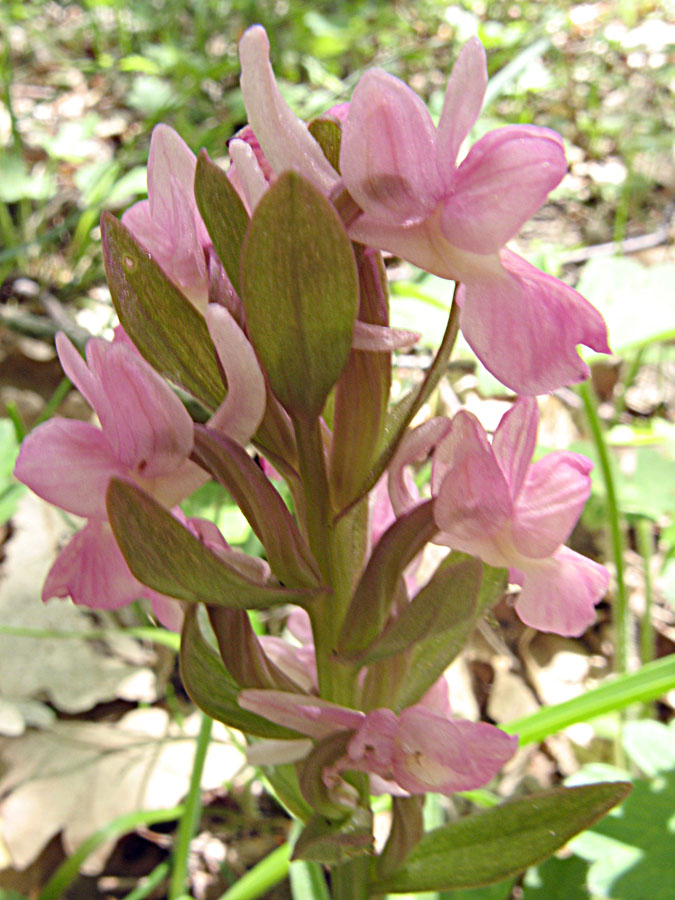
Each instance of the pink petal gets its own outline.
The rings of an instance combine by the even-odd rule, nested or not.
[[[492,779],[517,748],[517,738],[509,736],[490,725],[449,720],[429,712],[418,705],[404,710],[399,717],[399,729],[393,763],[394,776],[397,783],[411,793],[440,792],[448,795],[461,790],[468,790],[483,786]]]
[[[117,458],[100,430],[91,424],[72,419],[54,418],[40,425],[24,439],[15,468],[15,476],[43,499],[78,516],[106,518],[105,493],[111,476],[128,477],[128,470]]]
[[[194,305],[201,309],[208,297],[208,270],[204,250],[211,242],[197,209],[193,186],[197,158],[175,131],[168,126],[159,124],[153,131],[148,164],[148,205],[137,204],[124,214],[122,221],[136,239],[151,253],[170,279],[179,286]]]
[[[525,624],[542,631],[552,632],[565,636],[580,636],[595,620],[594,605],[600,601],[606,592],[609,584],[609,573],[605,567],[563,546],[549,559],[529,561],[511,574],[512,579],[523,586],[515,606],[516,612]]]
[[[282,638],[268,635],[262,635],[259,640],[266,656],[286,675],[295,682],[299,691],[306,692],[314,692],[318,689],[315,652],[313,647],[297,647]]]
[[[254,151],[246,141],[234,139],[229,142],[228,148],[231,160],[236,169],[237,175],[245,196],[249,212],[253,211],[261,200],[269,185],[267,180],[256,158]]]
[[[287,170],[296,170],[327,194],[338,181],[338,176],[303,122],[298,119],[283,99],[277,85],[269,59],[269,41],[263,28],[258,24],[247,29],[239,43],[239,54],[241,65],[241,88],[250,125],[274,171],[279,174]]]
[[[140,476],[151,478],[169,473],[179,468],[192,451],[193,437],[192,420],[178,397],[164,380],[137,354],[121,343],[111,344],[104,341],[90,341],[87,348],[91,368],[98,377],[107,402],[107,408],[97,410],[105,436],[121,462]]]
[[[161,625],[171,631],[180,633],[182,629],[184,618],[184,611],[181,603],[177,600],[160,594],[144,586],[143,587],[143,596],[149,597],[152,609],[157,619]]]
[[[93,520],[74,536],[57,558],[49,572],[43,588],[42,596],[43,602],[52,597],[71,597],[76,604],[92,608],[115,609],[128,605],[143,595],[146,590],[132,575],[118,547],[108,522]]]
[[[85,398],[94,411],[98,412],[98,407],[102,398],[100,383],[79,352],[63,332],[57,332],[55,340],[56,348],[62,368],[70,380]]]
[[[440,417],[429,420],[406,434],[399,446],[389,466],[389,494],[394,513],[399,516],[415,507],[419,501],[419,494],[410,478],[407,470],[408,466],[425,460],[433,449],[449,431],[451,424],[449,420]]]
[[[504,565],[504,557],[500,546],[501,533],[509,521],[512,511],[512,504],[508,485],[480,423],[473,415],[461,410],[453,419],[450,431],[435,450],[432,474],[432,492],[436,497],[434,516],[446,542],[452,547],[479,557],[490,565]],[[443,474],[438,490],[433,486],[439,483],[438,470]]]
[[[515,502],[512,535],[516,549],[526,557],[539,557],[550,556],[569,536],[580,516],[590,493],[591,485],[589,473],[594,465],[589,459],[579,454],[561,451],[549,454],[531,467],[528,472],[522,489]]]
[[[276,691],[247,689],[240,692],[237,703],[243,708],[258,714],[278,724],[291,728],[316,739],[321,739],[339,730],[349,730],[357,728],[365,717],[364,713],[335,704],[314,696]]]
[[[442,186],[434,165],[436,131],[428,111],[418,96],[400,80],[378,69],[372,69],[361,78],[354,92],[347,119],[343,127],[340,157],[340,168],[345,185],[357,204],[374,219],[400,226],[425,219],[437,205],[442,193]]]
[[[445,184],[449,184],[455,173],[455,162],[462,143],[471,130],[480,113],[487,84],[487,68],[485,52],[478,38],[472,37],[464,46],[455,64],[447,86],[438,131],[437,166],[439,173]]]
[[[511,496],[515,498],[520,490],[528,470],[535,449],[539,419],[539,414],[536,399],[529,397],[520,397],[508,412],[503,416],[493,437],[492,446],[496,458],[510,487]]]
[[[421,337],[420,333],[412,331],[367,323],[357,320],[355,324],[352,343],[352,349],[361,351],[382,352],[390,352],[394,350],[407,349],[413,346]]]
[[[501,273],[491,271],[487,277],[467,282],[460,290],[461,315],[460,324],[465,337],[485,366],[505,385],[518,393],[534,395],[549,392],[562,386],[584,380],[590,372],[576,351],[577,344],[584,344],[599,352],[609,352],[605,323],[599,313],[577,292],[559,280],[541,272],[510,251],[502,251],[501,258],[504,268]]]
[[[169,473],[149,478],[143,478],[143,489],[164,506],[168,508],[174,507],[190,496],[198,489],[211,480],[211,476],[195,463],[186,458],[178,467]]]
[[[348,754],[349,760],[344,762],[344,768],[354,768],[374,774],[386,779],[391,778],[392,772],[392,759],[394,751],[394,743],[399,727],[397,717],[391,709],[381,708],[371,712],[363,719],[348,746]]]
[[[448,241],[463,250],[481,254],[495,253],[519,231],[521,227],[542,204],[549,193],[565,175],[567,167],[561,138],[555,132],[534,126],[507,126],[490,132],[473,146],[457,171],[451,193],[444,203],[441,224],[442,230]]]
[[[226,377],[228,388],[226,398],[208,422],[210,426],[243,445],[247,444],[258,428],[264,415],[266,403],[266,390],[264,378],[252,346],[229,312],[218,304],[209,304],[206,314],[208,328]]]
[[[313,635],[310,618],[306,610],[299,607],[294,607],[290,613],[286,621],[286,627],[292,636],[303,646],[313,646]]]

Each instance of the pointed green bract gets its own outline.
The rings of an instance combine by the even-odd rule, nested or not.
[[[590,785],[577,788],[561,788],[507,802],[501,806],[469,816],[427,833],[398,870],[371,885],[371,891],[376,894],[459,889],[479,886],[504,879],[550,856],[576,834],[592,825],[631,791],[630,783],[614,782]]]
[[[299,591],[278,587],[255,584],[217,556],[155,500],[133,484],[112,478],[107,495],[107,506],[110,523],[121,551],[130,569],[137,579],[158,592],[186,601],[231,607],[236,609],[263,608],[282,603],[304,604],[313,596],[311,591]]]
[[[159,372],[194,396],[208,409],[216,409],[225,396],[225,389],[219,372],[216,355],[204,318],[184,296],[147,252],[140,247],[122,223],[109,213],[104,212],[101,221],[102,239],[105,268],[114,306],[124,329],[145,359]]]
[[[346,367],[334,391],[334,438],[331,449],[330,471],[334,502],[340,509],[356,495],[373,462],[373,458],[382,437],[391,384],[391,353],[352,350]],[[357,247],[356,254],[358,266],[360,294],[359,321],[380,326],[389,326],[387,277],[381,254],[369,248]]]
[[[372,815],[369,810],[359,807],[342,822],[334,822],[319,814],[313,816],[302,831],[294,847],[292,859],[304,859],[331,865],[337,865],[373,852]]]
[[[446,558],[437,569],[432,579],[411,601],[385,631],[384,630],[358,658],[358,663],[367,664],[404,651],[428,637],[442,631],[447,644],[453,631],[460,635],[459,647],[465,638],[467,629],[472,629],[477,609],[482,577],[482,564],[479,560],[456,553],[454,558]]]
[[[189,607],[186,611],[181,638],[180,659],[180,670],[182,682],[191,698],[207,715],[229,726],[260,737],[279,739],[302,737],[291,730],[278,725],[240,707],[236,701],[241,688],[227,671],[217,653],[207,642],[201,632],[197,617],[198,607]]]
[[[208,231],[217,254],[235,291],[240,295],[240,258],[242,245],[249,222],[249,217],[243,203],[224,171],[211,162],[206,151],[202,150],[198,156],[194,183],[195,197],[199,211]]]
[[[276,576],[288,586],[299,587],[317,587],[319,582],[316,563],[294,520],[279,494],[255,462],[239,444],[207,427],[196,426],[194,458],[218,480],[229,492],[249,522],[254,532],[264,546],[269,563]]]
[[[337,213],[327,199],[297,173],[288,172],[280,176],[263,197],[253,215],[242,251],[241,288],[250,337],[276,395],[291,415],[306,419],[318,416],[330,391],[344,369],[349,354],[358,304],[358,280],[352,247]]]
[[[405,568],[438,530],[433,518],[433,500],[428,500],[401,517],[387,530],[377,543],[354,594],[337,643],[337,653],[347,659],[357,658],[379,635],[389,615],[399,581]]]
[[[397,713],[406,707],[417,703],[448,667],[462,648],[484,612],[502,596],[508,583],[508,572],[504,569],[487,566],[462,553],[453,552],[443,562],[428,584],[412,601],[421,607],[426,602],[439,609],[439,619],[426,636],[412,646],[408,658],[408,674],[399,684],[393,707]],[[476,563],[482,568],[482,573],[477,582],[477,590],[466,604],[453,592],[453,581],[457,574],[469,574]],[[457,616],[451,606],[456,601],[462,608],[462,613]],[[447,590],[448,606],[443,610],[443,599]]]

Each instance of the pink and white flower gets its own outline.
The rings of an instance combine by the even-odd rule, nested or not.
[[[399,514],[417,503],[403,481],[404,467],[434,449],[431,480],[431,495],[436,498],[434,516],[440,532],[435,541],[478,557],[489,565],[509,568],[511,580],[522,587],[515,608],[522,621],[533,627],[563,635],[581,635],[595,620],[594,608],[607,590],[610,575],[604,567],[564,546],[590,494],[592,461],[577,453],[557,451],[531,465],[538,427],[538,410],[535,398],[520,398],[501,420],[491,445],[479,421],[467,411],[458,412],[452,420],[436,419],[423,424],[404,439],[390,469],[390,492],[394,508]]]
[[[575,349],[581,343],[599,352],[609,352],[605,323],[599,313],[579,294],[564,283],[541,272],[504,247],[564,176],[566,165],[561,137],[549,129],[533,126],[508,126],[488,133],[472,147],[465,159],[457,166],[458,150],[480,114],[487,81],[485,54],[477,39],[470,40],[461,52],[450,79],[438,129],[423,103],[403,82],[380,70],[370,70],[359,81],[344,119],[340,158],[341,177],[328,163],[318,143],[281,97],[269,60],[269,44],[263,28],[254,25],[241,39],[242,90],[251,126],[262,151],[276,174],[295,169],[329,195],[343,184],[363,212],[347,229],[354,240],[397,254],[432,273],[462,283],[458,296],[461,329],[479,358],[505,385],[522,394],[538,394],[587,378],[588,368]],[[257,166],[254,151],[250,150],[242,164]],[[262,183],[260,177],[251,174],[250,183]]]
[[[427,708],[423,703],[407,708],[397,715],[391,709],[381,708],[367,713],[334,704],[319,698],[277,691],[243,690],[238,697],[239,705],[276,723],[291,728],[316,740],[320,740],[338,731],[354,731],[345,756],[324,770],[323,778],[328,787],[335,786],[341,773],[348,770],[364,771],[371,776],[371,788],[375,793],[414,794],[432,791],[449,794],[482,786],[491,780],[517,749],[517,739],[490,725],[449,718]]]

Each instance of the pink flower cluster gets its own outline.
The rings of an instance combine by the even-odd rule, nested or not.
[[[594,620],[594,607],[608,587],[607,570],[564,546],[590,492],[590,460],[570,452],[552,453],[532,465],[538,426],[537,394],[584,379],[589,372],[576,351],[577,344],[608,352],[606,328],[599,314],[574,289],[534,268],[505,246],[564,176],[566,167],[561,137],[536,126],[510,126],[488,133],[458,162],[462,145],[479,116],[488,80],[484,50],[475,39],[464,46],[450,78],[437,128],[419,97],[385,71],[373,70],[361,77],[350,103],[330,111],[341,126],[340,174],[329,163],[318,143],[281,97],[269,60],[269,44],[263,28],[254,25],[241,40],[242,90],[250,123],[230,144],[230,180],[251,215],[276,178],[294,169],[330,198],[348,194],[357,212],[347,227],[349,237],[374,249],[389,251],[439,276],[459,282],[460,327],[479,358],[504,384],[521,394],[490,440],[477,420],[467,412],[427,422],[405,435],[375,492],[365,554],[420,501],[409,476],[409,465],[432,454],[431,494],[436,541],[509,571],[511,580],[522,587],[515,608],[526,625],[565,635],[581,634]],[[107,515],[105,497],[111,477],[133,482],[172,513],[212,551],[262,586],[272,574],[269,564],[230,549],[212,524],[186,520],[177,505],[210,477],[192,459],[195,428],[182,402],[120,330],[112,343],[92,338],[83,358],[63,334],[56,337],[63,369],[96,412],[100,425],[55,419],[43,424],[24,440],[15,475],[44,499],[88,521],[53,563],[42,598],[70,596],[77,603],[112,610],[146,596],[161,623],[176,629],[183,618],[180,603],[147,588],[134,577],[117,546]],[[309,738],[283,751],[302,759],[316,742],[339,732],[349,733],[345,753],[322,771],[325,786],[336,789],[346,769],[367,772],[374,790],[403,795],[435,791],[447,794],[484,785],[514,753],[517,740],[490,726],[452,718],[444,680],[417,703],[397,712],[385,707],[363,711],[320,698],[315,652],[309,617],[296,611],[289,622],[300,648],[278,638],[263,637],[255,647],[292,684],[293,690],[245,689],[239,694],[239,706]],[[153,132],[148,170],[148,198],[125,212],[122,222],[205,320],[227,384],[227,396],[207,425],[243,447],[256,436],[272,394],[247,333],[243,305],[228,280],[197,207],[194,192],[196,157],[175,132],[161,124]],[[357,320],[351,349],[374,353],[411,345],[418,335]],[[415,559],[404,572],[406,602],[417,591]]]

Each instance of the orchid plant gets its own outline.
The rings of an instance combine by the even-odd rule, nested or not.
[[[304,824],[293,854],[330,866],[330,890],[340,900],[390,893],[474,886],[503,878],[549,855],[622,798],[625,785],[598,785],[533,795],[424,833],[421,806],[426,793],[453,794],[487,785],[517,750],[517,736],[453,715],[445,673],[483,614],[501,598],[509,581],[521,587],[515,609],[526,625],[564,635],[579,635],[589,626],[610,579],[604,567],[564,546],[590,492],[590,461],[576,453],[552,453],[532,465],[538,422],[536,395],[586,378],[588,371],[575,346],[609,351],[604,320],[575,290],[534,268],[504,246],[566,173],[562,140],[548,129],[514,125],[488,133],[457,163],[461,148],[480,112],[488,76],[483,47],[471,39],[457,58],[437,128],[421,100],[406,85],[379,69],[363,74],[351,100],[307,125],[285,104],[274,78],[266,33],[255,25],[241,39],[242,90],[250,124],[230,141],[230,166],[224,171],[203,152],[198,157],[164,124],[152,132],[147,197],[118,220],[105,213],[102,225],[106,271],[120,324],[113,342],[90,339],[84,360],[63,334],[56,339],[62,366],[97,414],[99,425],[55,419],[37,428],[24,442],[15,475],[43,498],[87,520],[54,563],[42,592],[95,608],[116,608],[145,596],[162,624],[181,631],[181,670],[186,689],[207,714],[246,733],[251,761],[259,765],[282,803]],[[420,387],[390,408],[391,350],[413,345],[418,335],[390,327],[384,250],[455,283],[453,303],[439,350]],[[412,420],[443,374],[459,328],[487,368],[519,396],[490,439],[476,419],[464,411],[410,428]],[[178,504],[211,478],[233,496],[264,548],[264,560],[229,547],[212,522],[185,518]],[[287,609],[287,638],[256,635],[247,610]],[[384,847],[373,845],[372,794],[392,796],[392,825]],[[419,583],[419,560],[429,541],[450,548],[432,575]],[[430,493],[420,497],[409,466],[432,458]],[[205,413],[194,423],[175,388],[192,397]],[[283,478],[291,500],[287,505],[274,484]]]

